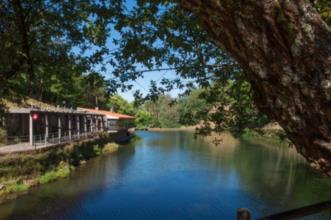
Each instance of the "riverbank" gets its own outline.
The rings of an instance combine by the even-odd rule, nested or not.
[[[140,131],[136,134],[143,139],[130,144],[111,156],[101,156],[91,160],[83,166],[76,168],[69,178],[65,178],[50,184],[46,184],[32,190],[30,194],[0,205],[0,219],[70,219],[74,220],[87,219],[181,219],[233,219],[238,208],[245,207],[252,210],[255,218],[272,214],[330,199],[330,179],[314,173],[303,160],[291,154],[288,148],[276,147],[251,143],[247,141],[241,141],[233,147],[222,144],[216,146],[207,144],[202,138],[195,139],[192,132],[152,132]],[[275,201],[281,201],[275,205]],[[326,219],[322,217],[315,219]]]
[[[269,145],[294,148],[294,146],[292,142],[287,138],[286,132],[282,129],[278,123],[274,122],[273,123],[269,123],[262,128],[258,130],[253,130],[247,129],[241,138],[247,140],[255,140],[253,141],[257,143],[259,142],[266,143]]]
[[[269,123],[264,127],[260,130],[256,131],[250,129],[246,129],[244,133],[237,139],[231,135],[231,133],[227,131],[220,133],[213,132],[208,135],[203,135],[199,136],[208,142],[216,145],[220,145],[218,144],[233,146],[238,143],[239,139],[250,140],[250,141],[254,140],[254,142],[263,144],[267,144],[275,146],[288,147],[293,147],[292,143],[287,138],[284,130],[276,123]],[[195,132],[197,127],[198,126],[185,126],[177,128],[148,128],[148,131],[186,131]]]
[[[42,184],[45,184],[69,176],[72,171],[77,167],[85,164],[87,160],[103,154],[113,153],[117,151],[119,146],[111,141],[116,138],[104,135],[97,138],[84,141],[75,142],[71,144],[60,145],[52,149],[46,150],[41,150],[37,152],[23,153],[12,154],[0,157],[0,203],[8,200],[13,199],[22,194],[28,193],[30,189]],[[280,146],[289,146],[289,142],[281,138],[278,133],[279,129],[262,133],[249,130],[240,138],[246,140],[259,144],[279,147]],[[233,147],[239,143],[239,139],[235,138],[228,132],[222,133],[213,133],[207,136],[199,136],[207,142],[217,145],[221,145],[223,148],[228,146]],[[196,127],[183,127],[181,128],[155,128],[149,130],[151,131],[187,131],[194,132]],[[139,139],[136,135],[134,138]]]
[[[279,124],[275,122],[272,122],[259,129],[254,130],[252,129],[245,129],[243,133],[236,139],[240,140],[241,139],[249,141],[253,141],[258,144],[258,143],[271,145],[281,147],[293,147],[293,145],[289,139],[288,139],[286,134],[285,132]],[[203,137],[205,140],[214,144],[218,144],[222,143],[223,139],[228,140],[234,139],[234,137],[233,137],[229,139],[229,136],[232,136],[230,132],[225,131],[221,133],[217,133],[213,132],[210,134]]]
[[[119,146],[116,143],[112,142],[114,139],[113,135],[106,134],[102,134],[95,138],[82,141],[78,141],[68,144],[61,145],[45,150],[40,150],[36,152],[11,154],[5,155],[0,157],[0,203],[8,200],[13,199],[22,194],[29,192],[29,190],[39,185],[48,183],[57,179],[67,177],[77,167],[86,163],[86,161],[102,154],[108,154],[117,151]]]
[[[197,126],[181,126],[183,127],[173,128],[148,128],[145,130],[152,131],[195,131],[196,127]]]

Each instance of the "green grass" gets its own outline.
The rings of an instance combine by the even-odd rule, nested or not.
[[[18,193],[26,191],[32,186],[34,185],[34,181],[23,181],[19,178],[13,178],[11,179],[2,179],[0,180],[1,184],[0,196],[5,195],[7,195],[13,193]]]
[[[21,183],[17,183],[10,185],[6,187],[6,191],[9,193],[16,192],[23,192],[29,189],[30,187],[30,185],[29,184]]]
[[[105,154],[112,153],[117,151],[119,147],[119,145],[115,143],[110,143],[106,144],[102,150],[102,153]]]
[[[100,155],[102,152],[102,151],[101,147],[97,144],[96,143],[93,147],[93,149],[96,155]]]
[[[37,181],[41,184],[43,184],[57,180],[57,179],[67,177],[70,173],[72,169],[69,164],[65,163],[66,162],[61,162],[59,165],[59,166],[52,170],[48,171],[39,177],[39,181]]]
[[[33,187],[41,184],[45,184],[54,181],[58,179],[67,177],[75,167],[98,155],[112,153],[118,150],[119,146],[116,144],[109,141],[113,140],[108,135],[96,140],[75,143],[56,148],[51,148],[46,151],[34,153],[7,155],[0,157],[0,197],[7,198],[8,195],[13,194],[13,196],[9,196],[8,198],[12,198]]]
[[[6,143],[6,139],[7,135],[5,130],[2,128],[0,128],[0,146],[7,144]]]
[[[249,141],[256,142],[261,142],[272,145],[277,146],[283,147],[287,147],[291,146],[291,144],[290,140],[287,139],[286,135],[283,131],[271,132],[266,133],[258,132],[251,130],[246,130],[244,134],[240,137],[242,138]]]

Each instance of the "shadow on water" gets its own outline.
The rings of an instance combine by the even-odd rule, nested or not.
[[[200,139],[194,139],[192,133],[183,131],[153,132],[137,132],[142,139],[138,142],[122,147],[118,153],[108,156],[104,156],[90,161],[83,167],[77,169],[69,178],[42,186],[31,193],[16,200],[0,205],[0,219],[138,219],[233,219],[237,208],[242,207],[249,208],[258,217],[294,208],[329,199],[331,194],[330,189],[331,184],[330,180],[312,172],[305,163],[303,159],[290,149],[260,145],[245,141],[239,141],[225,135],[222,143],[218,146],[211,145]],[[319,216],[315,219],[327,218],[327,214]]]

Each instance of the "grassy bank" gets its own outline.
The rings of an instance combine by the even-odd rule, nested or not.
[[[183,127],[173,128],[148,128],[149,131],[195,131],[195,126],[181,126]]]
[[[1,146],[5,144],[6,136],[7,136],[6,131],[2,128],[0,126],[0,146]]]
[[[212,132],[211,134],[204,136],[202,136],[204,140],[208,142],[216,145],[220,144],[224,145],[225,144],[234,144],[240,140],[243,140],[252,142],[260,144],[267,144],[271,146],[284,147],[292,147],[293,145],[289,139],[287,137],[285,132],[282,128],[273,126],[269,129],[264,128],[259,130],[245,129],[243,133],[243,134],[238,137],[234,137],[229,131],[225,131],[221,133]]]
[[[106,135],[102,135],[98,138],[85,141],[77,142],[70,144],[62,145],[43,151],[28,153],[11,154],[0,157],[0,202],[13,198],[22,193],[26,192],[33,187],[66,177],[78,166],[85,163],[88,160],[102,154],[108,154],[117,151],[118,145],[111,142],[112,138]]]
[[[272,146],[283,147],[292,147],[292,143],[291,142],[286,136],[285,132],[282,130],[275,130],[261,131],[247,130],[241,137],[242,139],[255,142],[255,143],[268,144]]]

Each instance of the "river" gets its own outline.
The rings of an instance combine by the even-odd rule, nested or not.
[[[74,171],[70,177],[36,188],[32,192],[17,199],[0,205],[0,219],[66,219],[70,220],[99,219],[234,219],[237,208],[244,207],[249,208],[254,214],[254,218],[326,200],[331,198],[331,180],[313,172],[306,164],[302,158],[291,149],[258,144],[245,141],[238,141],[227,138],[218,146],[206,143],[203,139],[194,139],[192,133],[183,131],[152,132],[141,131],[136,133],[142,139],[123,147],[115,154],[99,157],[89,161],[83,166]],[[330,213],[325,213],[310,219],[330,219]]]

